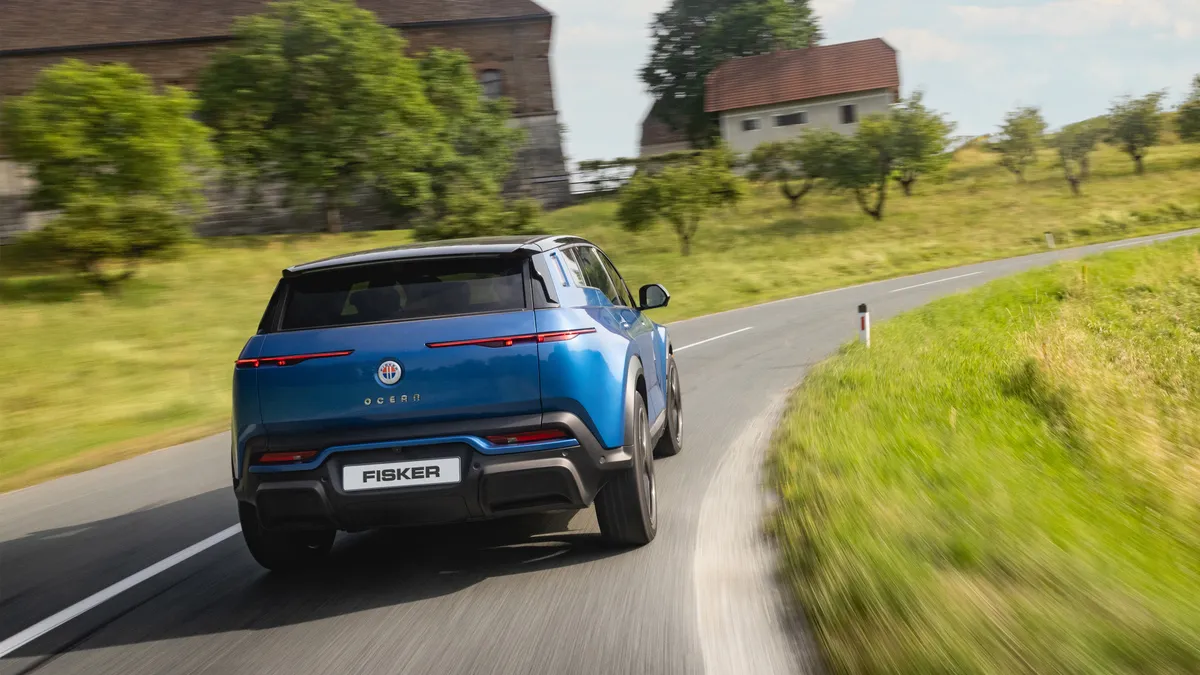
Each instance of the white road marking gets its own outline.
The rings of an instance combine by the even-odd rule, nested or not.
[[[704,491],[699,514],[693,562],[693,587],[704,670],[707,675],[779,675],[822,672],[815,660],[817,652],[807,630],[796,632],[789,622],[788,602],[776,584],[777,552],[763,529],[765,517],[771,512],[773,497],[765,487],[764,462],[771,438],[788,398],[782,394],[772,398],[759,416],[745,425],[713,471]]]
[[[154,564],[100,591],[0,642],[0,659],[58,627],[128,590],[222,542],[240,532],[240,525],[233,525]]]
[[[1137,245],[1150,242],[1134,241],[1124,242],[1108,245],[1104,247],[1107,249],[1112,249],[1131,246]]]
[[[728,337],[748,331],[753,329],[753,327],[748,327],[720,335],[681,347],[677,348],[673,351],[678,352]]]
[[[984,273],[984,271],[978,271],[969,273],[941,279],[889,291],[889,294],[891,294],[935,284],[979,275]]]

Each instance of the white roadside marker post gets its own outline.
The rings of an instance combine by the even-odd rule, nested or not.
[[[1045,232],[1045,237],[1048,248],[1053,249],[1055,248],[1055,240],[1054,236],[1052,232]]]
[[[860,320],[860,340],[868,347],[870,347],[870,316],[866,304],[860,304],[858,309]]]

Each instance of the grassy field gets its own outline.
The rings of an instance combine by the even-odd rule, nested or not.
[[[808,614],[834,673],[1200,673],[1200,238],[1193,237],[1028,273],[935,303],[877,327],[870,350],[853,344],[814,370],[796,393],[775,442],[772,470],[782,503],[774,524],[783,544],[785,574]]]
[[[63,277],[29,275],[0,253],[0,370],[5,374],[0,401],[0,490],[10,489],[216,431],[227,423],[231,362],[253,330],[281,268],[297,262],[358,249],[405,243],[408,231],[359,234],[210,239],[190,244],[176,259],[147,265],[119,296],[104,295]],[[717,215],[701,227],[691,258],[680,258],[674,237],[664,228],[636,235],[625,234],[615,224],[615,202],[594,202],[546,215],[543,230],[588,236],[607,250],[632,284],[660,281],[673,291],[672,306],[655,317],[666,321],[868,280],[1043,250],[1043,231],[1052,229],[1062,245],[1072,245],[1200,225],[1200,146],[1155,147],[1147,159],[1147,176],[1133,177],[1131,161],[1111,149],[1096,158],[1094,179],[1076,200],[1047,157],[1022,186],[995,164],[995,157],[964,150],[943,181],[918,184],[916,196],[907,199],[893,191],[886,220],[876,224],[844,196],[815,195],[794,212],[772,187],[760,187],[738,208]]]

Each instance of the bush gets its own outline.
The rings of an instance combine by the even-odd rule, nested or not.
[[[11,100],[4,109],[0,134],[16,160],[29,165],[37,185],[32,197],[35,208],[62,212],[44,230],[28,236],[25,249],[41,258],[58,260],[103,282],[104,261],[123,260],[130,263],[122,277],[131,275],[136,260],[164,252],[187,237],[187,226],[203,206],[200,172],[211,158],[207,129],[190,117],[197,106],[189,94],[175,87],[156,94],[148,78],[124,64],[91,65],[69,60],[43,71],[30,94]]]

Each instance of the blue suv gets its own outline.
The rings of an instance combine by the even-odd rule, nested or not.
[[[257,330],[237,359],[233,383],[232,474],[244,539],[257,562],[272,570],[310,565],[328,554],[337,531],[468,521],[547,511],[585,509],[594,502],[601,533],[617,546],[645,545],[658,529],[654,458],[678,454],[681,448],[682,406],[680,382],[667,329],[648,318],[644,311],[666,306],[671,298],[661,285],[643,286],[635,299],[611,261],[596,246],[575,236],[468,239],[361,252],[285,269]]]

